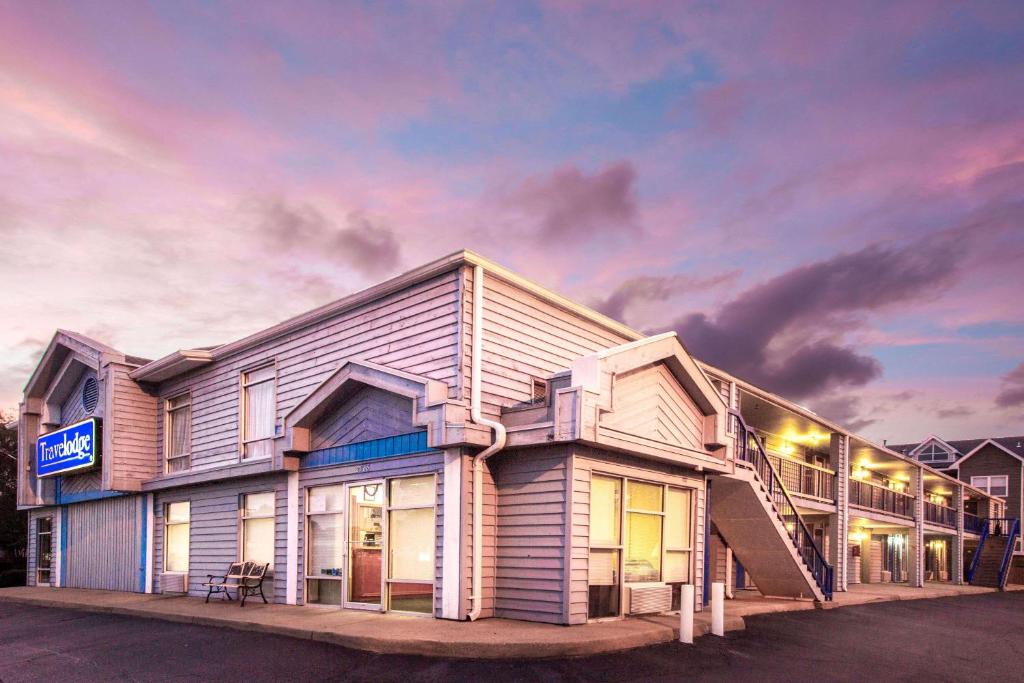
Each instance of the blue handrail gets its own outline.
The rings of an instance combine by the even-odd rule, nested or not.
[[[983,523],[987,520],[982,519],[983,527],[980,536],[979,541],[970,565],[967,572],[966,580],[969,584],[973,582],[974,576],[978,566],[984,545],[989,533],[989,524]]]
[[[998,587],[1001,589],[1004,588],[1007,580],[1014,547],[1016,543],[1016,538],[1020,530],[1020,519],[1013,519],[1007,534],[1007,543],[1004,552],[1004,556],[1000,567]]]
[[[746,424],[741,415],[735,411],[729,411],[736,421],[737,429],[736,447],[737,458],[751,465],[768,491],[779,513],[783,523],[802,560],[814,579],[826,601],[832,600],[834,572],[832,566],[828,563],[794,504],[782,480],[768,456],[759,438]]]

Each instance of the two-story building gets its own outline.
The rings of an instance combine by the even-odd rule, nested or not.
[[[682,584],[695,584],[699,609],[725,555],[763,594],[822,600],[847,586],[849,556],[870,557],[864,577],[924,583],[927,533],[947,542],[946,560],[935,560],[934,579],[961,582],[966,500],[991,497],[944,474],[857,437],[805,410],[693,359],[675,334],[646,336],[539,286],[465,250],[247,337],[215,347],[180,350],[150,362],[71,332],[57,331],[27,385],[19,416],[19,506],[29,510],[29,584],[203,596],[209,575],[222,575],[232,561],[268,563],[272,601],[289,604],[410,613],[453,619],[495,616],[569,624],[677,609]]]

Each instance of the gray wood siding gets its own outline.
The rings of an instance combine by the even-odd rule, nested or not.
[[[190,500],[189,591],[190,595],[205,596],[206,591],[201,584],[205,582],[208,574],[222,575],[229,565],[239,559],[240,516],[239,511],[241,494],[274,491],[276,510],[281,511],[286,509],[282,504],[287,494],[285,473],[158,493],[155,498],[153,539],[154,547],[154,592],[161,592],[160,579],[164,564],[164,514],[167,503]],[[278,545],[286,536],[286,515],[278,514],[275,520],[275,560],[274,575],[263,584],[268,599],[277,602],[284,602],[285,590],[285,564],[277,564],[282,553]]]
[[[61,426],[66,426],[82,420],[90,416],[83,405],[81,399],[82,388],[88,378],[93,378],[97,376],[95,371],[90,370],[85,372],[65,399],[61,406]],[[62,493],[69,494],[100,491],[102,487],[101,471],[98,466],[95,470],[79,474],[69,475],[60,477]],[[100,382],[101,387],[98,407],[94,414],[101,413],[100,407],[104,398],[105,382]]]
[[[122,496],[69,505],[67,517],[68,525],[64,575],[67,587],[138,592],[142,565],[140,539],[142,509],[140,496]]]
[[[407,433],[421,430],[412,424],[413,400],[373,387],[365,387],[346,399],[329,408],[327,413],[311,428],[311,447],[316,449]]]
[[[114,362],[107,367],[110,412],[103,426],[109,431],[111,451],[108,459],[110,468],[109,481],[113,489],[137,490],[141,482],[152,478],[162,471],[158,453],[158,426],[159,402],[157,398],[143,391],[140,386],[127,376],[132,367]]]
[[[568,446],[554,446],[543,448],[508,452],[500,455],[492,467],[497,493],[497,531],[495,549],[494,616],[552,623],[566,623],[566,569],[568,561],[568,550],[565,543],[568,517]]]
[[[663,362],[658,363],[615,376],[613,391],[613,410],[600,419],[601,428],[618,431],[618,438],[629,441],[628,434],[657,445],[664,444],[703,450],[704,414]]]
[[[299,582],[297,596],[299,604],[304,604],[305,576],[305,559],[307,551],[305,544],[307,490],[312,487],[353,483],[425,474],[436,474],[435,556],[434,614],[440,616],[441,605],[444,503],[443,490],[443,454],[439,452],[423,453],[299,471],[299,545],[298,572]]]
[[[189,389],[192,393],[192,467],[235,463],[239,458],[239,413],[240,371],[262,361],[275,360],[277,368],[277,422],[346,359],[364,359],[448,383],[451,396],[456,397],[458,378],[458,320],[460,283],[455,270],[340,314],[329,319],[247,349],[210,365],[162,383],[159,387],[159,397],[168,398]],[[158,447],[162,452],[163,419],[157,419]]]
[[[532,377],[542,378],[569,368],[573,360],[596,351],[631,341],[589,320],[560,308],[523,289],[489,274],[485,274],[482,400],[485,412],[495,416],[502,406],[521,404],[532,399]],[[468,267],[465,271],[466,284],[463,303],[463,370],[466,374],[463,382],[468,388],[472,353],[473,271]]]
[[[1021,514],[1021,497],[1022,465],[1021,460],[990,444],[959,465],[959,478],[969,484],[972,476],[1008,475],[1008,488],[1006,500],[1006,516],[1020,518]]]
[[[81,399],[82,391],[84,385],[88,379],[97,377],[96,372],[91,369],[82,373],[82,375],[60,406],[61,426],[69,425],[89,417],[90,413],[86,411]],[[100,399],[102,402],[102,393]]]
[[[698,611],[702,602],[705,498],[705,483],[703,475],[682,468],[592,448],[575,447],[572,478],[573,504],[569,606],[570,624],[586,623],[588,607],[590,484],[592,472],[694,489],[693,552],[692,569]]]

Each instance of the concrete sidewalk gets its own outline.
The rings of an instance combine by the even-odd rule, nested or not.
[[[593,655],[667,642],[678,638],[678,616],[641,617],[569,627],[500,619],[486,619],[473,623],[330,608],[304,607],[248,602],[243,609],[237,603],[215,599],[206,605],[201,598],[127,593],[83,589],[18,587],[0,589],[0,600],[43,606],[75,609],[278,634],[379,653],[458,658],[540,658]],[[937,586],[915,589],[903,586],[874,584],[838,594],[830,607],[903,599],[915,599],[992,592],[989,588]],[[814,602],[766,598],[741,590],[734,599],[726,602],[726,631],[743,630],[745,616],[776,612],[815,609]],[[702,636],[710,632],[710,610],[695,615],[695,633]]]

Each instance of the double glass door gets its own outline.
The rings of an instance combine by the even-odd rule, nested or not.
[[[310,488],[307,499],[307,536],[306,603],[325,604],[358,609],[432,613],[435,566],[435,477],[430,475]]]

